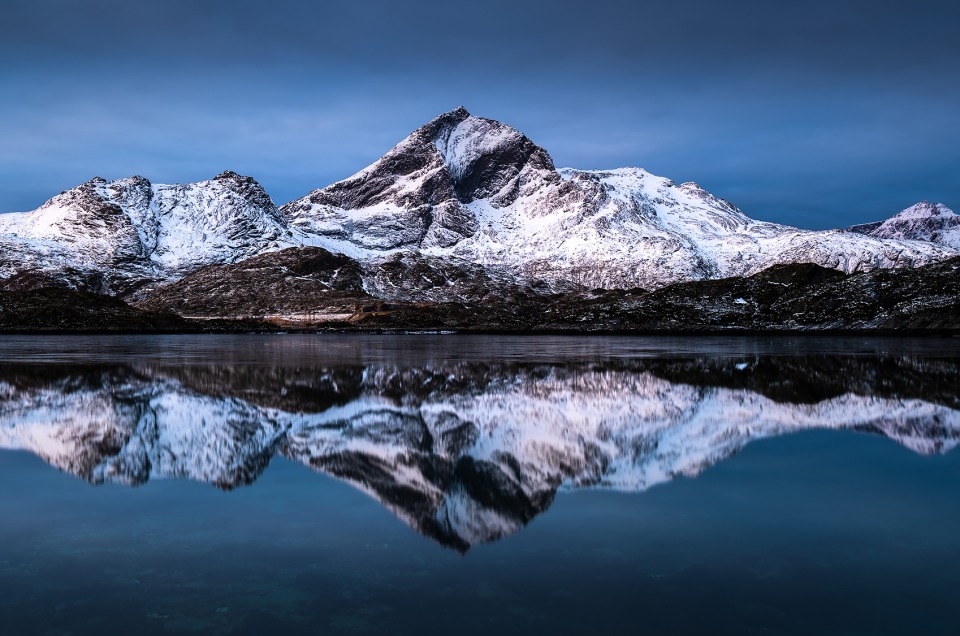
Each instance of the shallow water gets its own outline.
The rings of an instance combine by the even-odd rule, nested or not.
[[[263,335],[237,336],[3,338],[0,342],[0,596],[3,634],[497,633],[553,633],[953,634],[960,569],[960,403],[960,339],[712,338],[681,339]]]

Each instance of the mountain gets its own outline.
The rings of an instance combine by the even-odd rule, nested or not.
[[[811,231],[752,220],[734,206],[691,183],[677,184],[634,167],[607,171],[557,170],[547,152],[516,130],[496,121],[475,117],[461,107],[436,118],[407,137],[375,163],[350,178],[314,192],[279,209],[290,225],[304,231],[306,243],[368,259],[401,250],[507,269],[516,277],[560,284],[572,282],[587,288],[654,288],[682,281],[749,275],[776,264],[808,262],[849,272],[889,267],[907,267],[933,262],[952,252],[940,246],[876,239],[842,231]]]
[[[158,478],[194,479],[228,489],[254,482],[277,454],[360,487],[414,528],[437,541],[460,550],[510,534],[547,509],[560,489],[603,488],[638,492],[681,476],[694,476],[756,440],[811,429],[854,429],[881,434],[923,455],[945,453],[960,443],[960,409],[954,389],[958,368],[948,360],[927,361],[897,356],[876,359],[854,356],[796,361],[752,356],[572,364],[572,365],[436,362],[419,366],[376,364],[360,367],[285,367],[221,365],[114,365],[48,369],[38,366],[0,367],[0,447],[31,450],[49,463],[93,483],[114,482],[136,485]]]
[[[211,180],[185,185],[156,185],[139,176],[109,182],[98,177],[51,199],[34,211],[0,215],[0,277],[47,278],[67,286],[105,293],[122,293],[150,281],[173,279],[209,263],[234,262],[260,253],[297,244],[269,196],[255,180],[226,171]]]
[[[469,325],[479,306],[496,314],[480,326],[499,329],[522,329],[521,312],[539,314],[548,303],[574,302],[572,311],[561,311],[559,324],[592,324],[576,311],[597,299],[588,295],[598,288],[634,293],[664,289],[697,291],[673,285],[749,278],[773,267],[807,264],[848,274],[930,266],[960,255],[954,240],[957,215],[936,206],[912,208],[871,231],[813,231],[753,220],[736,207],[691,183],[678,184],[635,167],[604,171],[557,169],[547,151],[513,128],[457,108],[421,126],[372,165],[353,176],[277,208],[257,181],[228,171],[206,181],[184,185],[153,184],[141,176],[112,181],[96,178],[51,199],[35,211],[0,215],[0,293],[56,287],[119,297],[138,306],[202,318],[325,315],[348,317],[369,306],[378,317],[386,305],[402,306],[405,312],[370,327],[404,328],[403,319],[420,324],[443,312],[458,314],[457,326]],[[891,239],[880,235],[905,224],[910,227]]]
[[[960,216],[942,204],[923,201],[912,206],[884,221],[852,226],[847,230],[878,238],[887,239],[925,241],[960,250]]]

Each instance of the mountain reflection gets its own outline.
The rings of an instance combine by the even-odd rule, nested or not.
[[[550,364],[440,363],[416,366],[387,365],[319,367],[136,364],[91,366],[0,365],[0,447],[29,450],[58,468],[93,483],[114,482],[136,485],[155,477],[189,478],[229,489],[254,482],[277,454],[362,488],[414,528],[442,544],[461,550],[511,534],[546,509],[559,489],[595,487],[640,491],[680,475],[691,476],[732,455],[750,441],[813,428],[847,428],[881,434],[921,454],[945,453],[960,441],[960,366],[957,361],[903,357],[793,356],[789,357],[650,359],[604,363]]]

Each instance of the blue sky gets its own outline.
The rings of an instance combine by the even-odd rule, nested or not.
[[[758,218],[818,229],[883,218],[921,199],[940,201],[960,212],[960,9],[948,2],[802,2],[683,0],[644,2],[409,1],[265,2],[12,0],[5,3],[0,40],[0,211],[30,210],[58,192],[98,175],[111,179],[139,173],[159,183],[197,181],[229,169],[256,177],[279,204],[345,177],[372,162],[413,129],[440,113],[463,104],[473,113],[512,124],[548,150],[558,165],[585,168],[639,166],[677,181],[694,180]]]

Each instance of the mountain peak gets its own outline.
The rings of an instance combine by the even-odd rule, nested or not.
[[[473,117],[469,111],[463,106],[459,107],[441,114],[432,119],[412,133],[410,137],[425,137],[432,140],[444,131],[449,129],[468,119]]]
[[[269,211],[275,208],[274,202],[258,181],[251,177],[242,175],[230,170],[226,170],[213,178],[212,181],[219,182],[225,187],[243,197],[251,203]]]
[[[561,180],[548,153],[514,128],[495,120],[477,117],[462,106],[438,116],[414,131],[377,161],[349,178],[312,193],[306,198],[283,206],[289,215],[311,205],[330,205],[352,210],[381,204],[389,200],[399,203],[398,208],[412,210],[427,206],[445,205],[450,211],[461,204],[480,199],[489,200],[494,207],[502,207],[516,200],[522,186],[545,182],[558,184]]]
[[[442,120],[452,120],[461,121],[473,116],[465,107],[461,105],[436,117],[431,121]]]
[[[950,209],[942,203],[934,203],[924,200],[913,205],[903,210],[893,217],[898,219],[917,218],[923,218],[939,216],[946,217],[956,217],[957,215]]]
[[[531,170],[556,173],[553,161],[545,150],[531,141],[528,137],[512,127],[495,120],[473,116],[462,106],[434,119],[420,130],[438,150],[450,177],[458,199],[463,202],[492,198],[508,203],[515,198],[521,180],[521,173],[527,173]]]
[[[249,176],[241,175],[231,170],[225,170],[211,179],[214,181],[233,181],[246,184],[255,184],[259,185],[255,179]]]
[[[887,239],[928,241],[956,249],[960,249],[960,217],[942,203],[933,203],[925,200],[912,205],[886,220],[849,227],[848,230],[879,238]]]

